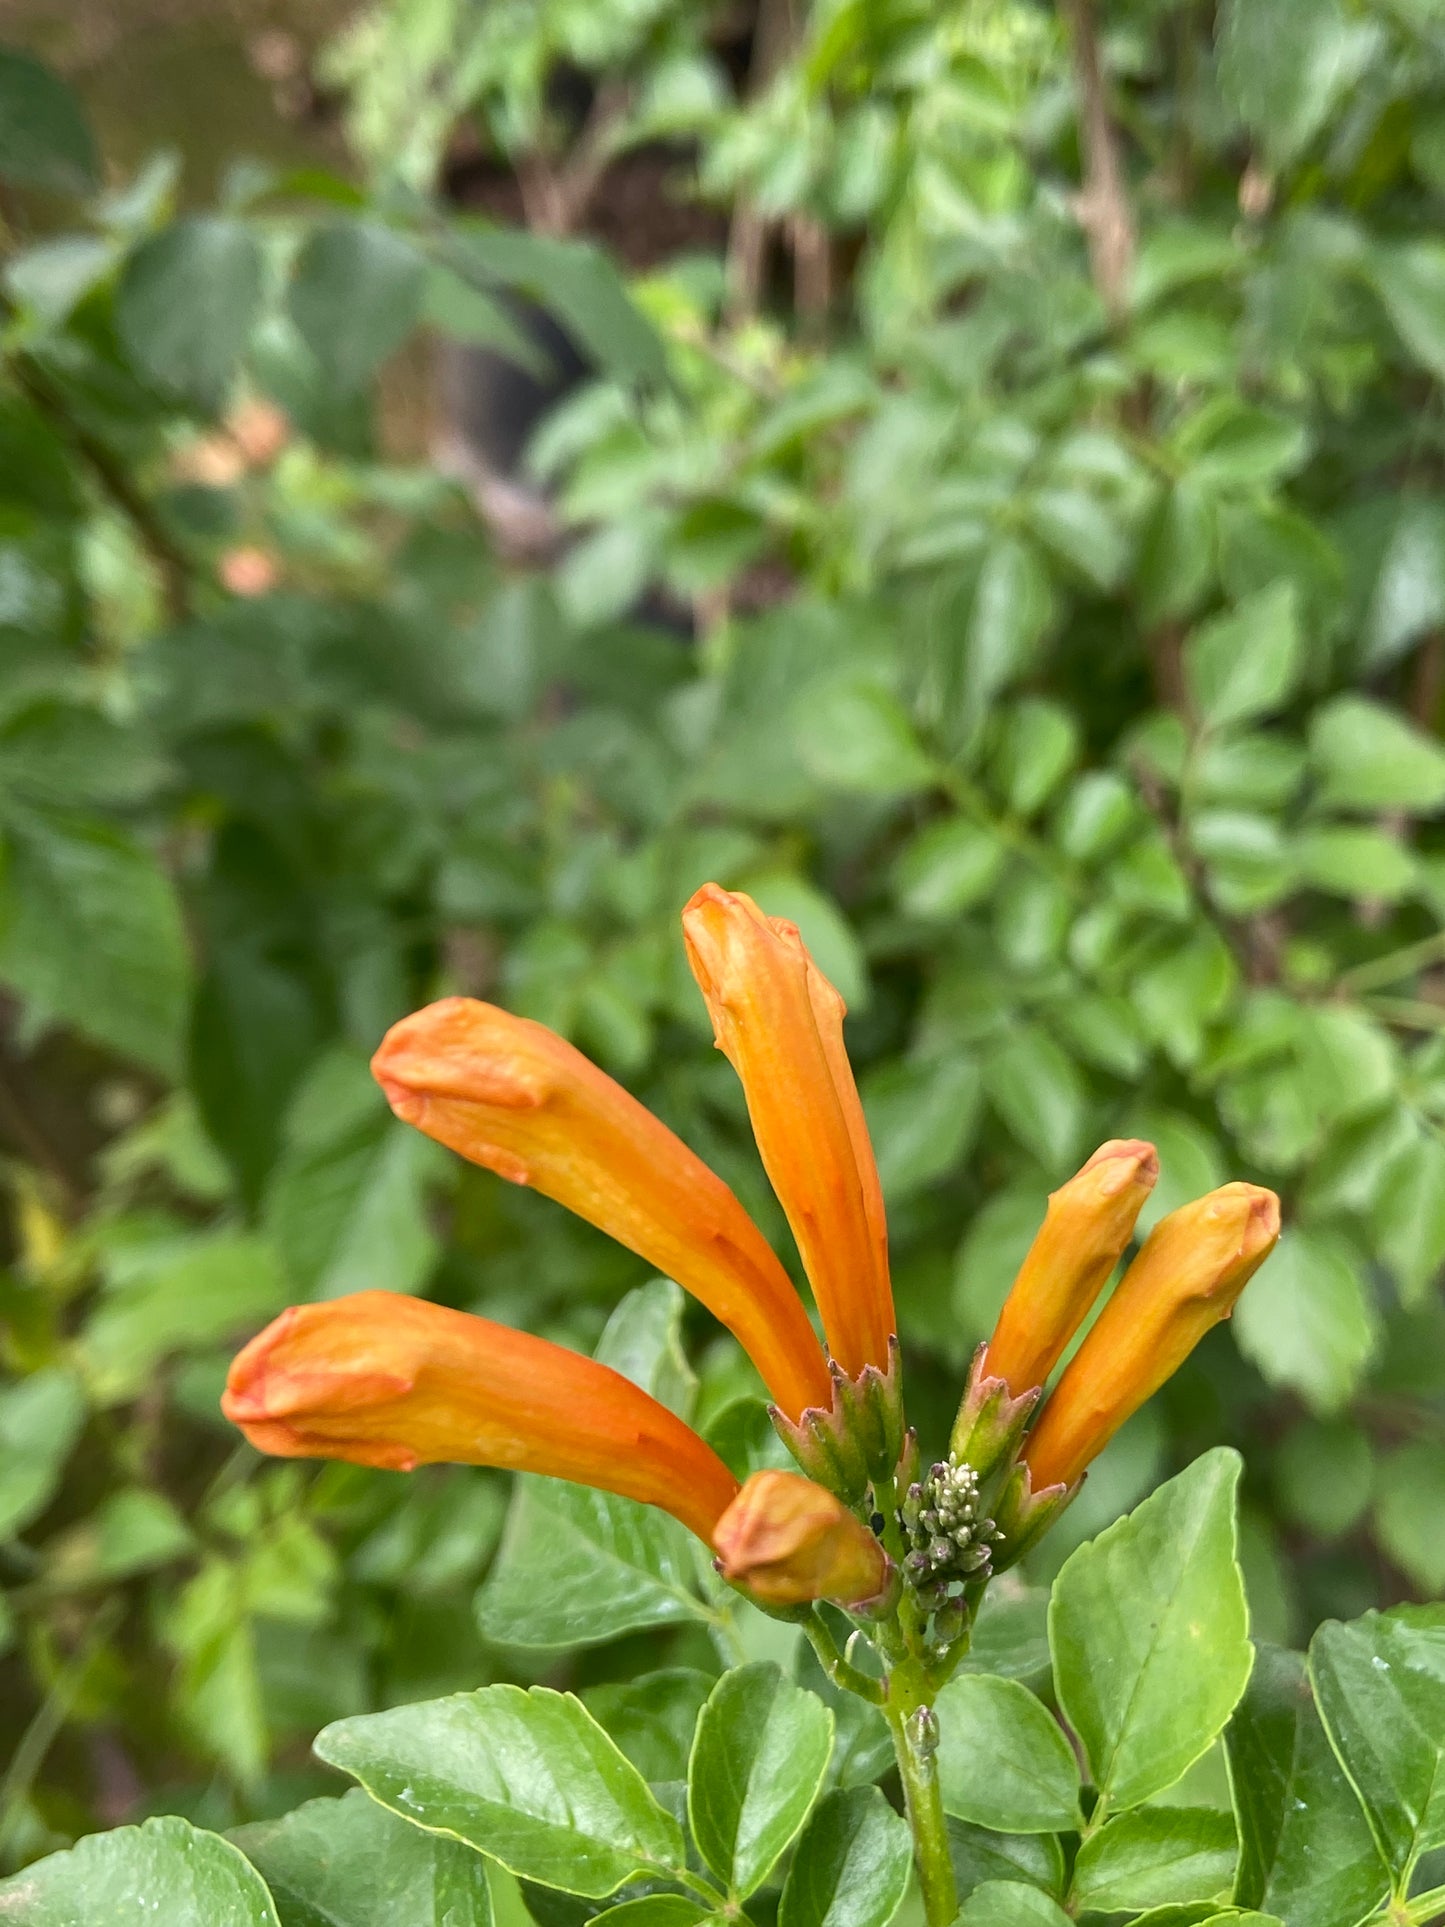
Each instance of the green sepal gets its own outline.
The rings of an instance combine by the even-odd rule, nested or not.
[[[1028,1421],[1042,1394],[1042,1387],[1034,1387],[1015,1398],[1003,1378],[988,1373],[985,1368],[987,1346],[980,1343],[971,1362],[966,1387],[951,1434],[950,1447],[959,1462],[972,1466],[986,1494],[991,1482],[1013,1465]]]
[[[1021,1462],[1013,1468],[994,1508],[994,1516],[999,1535],[994,1547],[993,1571],[996,1575],[1011,1566],[1038,1542],[1057,1520],[1082,1487],[1085,1474],[1070,1485],[1054,1484],[1033,1492],[1028,1465]]]

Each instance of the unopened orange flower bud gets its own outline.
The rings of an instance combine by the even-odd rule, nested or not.
[[[795,1420],[806,1407],[830,1405],[832,1389],[819,1343],[784,1268],[731,1190],[662,1123],[575,1048],[542,1025],[474,1000],[453,996],[393,1025],[372,1061],[372,1070],[397,1115],[474,1162],[549,1196],[633,1250],[704,1303],[737,1337],[784,1413]]]
[[[826,1598],[844,1606],[862,1605],[878,1597],[888,1581],[889,1560],[877,1539],[831,1492],[796,1473],[769,1469],[752,1474],[718,1522],[713,1539],[721,1574],[768,1606],[791,1606]]]
[[[894,1321],[881,1188],[863,1114],[842,1038],[843,1001],[813,962],[794,924],[767,917],[749,897],[708,883],[695,894],[682,915],[689,963],[706,1000],[717,1043],[740,1076],[762,1162],[793,1231],[822,1319],[831,1355],[853,1379],[870,1365],[886,1371]]]
[[[620,1373],[546,1340],[432,1303],[377,1290],[288,1309],[244,1348],[231,1367],[221,1409],[258,1449],[276,1456],[329,1458],[403,1471],[434,1462],[470,1463],[537,1472],[593,1486],[664,1508],[710,1545],[718,1522],[738,1491],[738,1483],[718,1456],[681,1420]]]
[[[1158,1159],[1153,1145],[1137,1140],[1110,1140],[1098,1148],[1079,1172],[1050,1196],[1046,1217],[1013,1283],[990,1340],[982,1372],[1003,1379],[1016,1396],[1043,1384],[1096,1300],[1132,1236],[1137,1217],[1158,1176]]]
[[[1280,1202],[1272,1191],[1236,1181],[1166,1216],[1154,1229],[1070,1363],[1023,1447],[1034,1493],[1056,1485],[1071,1485],[1119,1428],[1175,1372],[1210,1328],[1229,1316],[1242,1290],[1277,1242],[1280,1231]]]

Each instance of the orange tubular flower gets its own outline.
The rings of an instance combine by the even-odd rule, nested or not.
[[[842,1041],[843,1001],[814,965],[793,924],[766,917],[749,897],[708,884],[698,891],[684,911],[683,926],[689,961],[712,1016],[716,1041],[741,1078],[762,1161],[792,1229],[819,1307],[831,1355],[852,1379],[870,1365],[886,1371],[894,1325],[881,1189],[860,1102]]]
[[[987,1348],[982,1373],[1003,1379],[1013,1394],[1022,1394],[1044,1383],[1093,1305],[1130,1240],[1138,1215],[1159,1174],[1155,1147],[1139,1140],[1112,1140],[1102,1145],[1074,1177],[1050,1196],[1046,1217],[1013,1283]]]
[[[232,1364],[221,1409],[258,1449],[276,1456],[329,1458],[403,1471],[434,1462],[470,1463],[537,1472],[608,1490],[665,1509],[709,1544],[740,1488],[725,1464],[685,1423],[620,1373],[535,1336],[435,1304],[377,1290],[286,1310],[245,1347]]]
[[[1035,1495],[1055,1486],[1071,1486],[1117,1430],[1175,1372],[1212,1325],[1229,1316],[1243,1288],[1277,1242],[1280,1230],[1279,1199],[1268,1190],[1236,1181],[1166,1216],[1154,1229],[1071,1362],[1026,1441],[1023,1454]]]
[[[843,1606],[863,1605],[879,1597],[889,1580],[889,1561],[875,1536],[826,1489],[795,1473],[769,1469],[753,1474],[717,1524],[714,1540],[719,1571],[732,1583],[742,1585],[765,1605],[790,1606],[825,1597]]]
[[[809,1406],[830,1406],[832,1393],[823,1355],[801,1303],[780,1262],[731,1190],[662,1123],[572,1046],[543,1026],[480,1002],[455,996],[434,1004],[392,1026],[371,1064],[395,1114],[471,1160],[554,1199],[633,1250],[700,1300],[732,1331],[754,1362],[782,1412],[794,1420]]]

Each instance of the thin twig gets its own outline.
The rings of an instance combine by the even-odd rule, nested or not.
[[[16,380],[34,405],[72,446],[111,501],[127,518],[157,571],[167,615],[172,622],[185,621],[191,613],[190,566],[187,557],[168,532],[151,503],[135,485],[122,462],[104,442],[74,418],[61,392],[31,355],[20,352],[10,358]]]
[[[741,196],[735,208],[729,234],[726,259],[727,317],[732,322],[746,321],[756,313],[761,301],[770,225],[746,196]],[[755,26],[748,87],[749,97],[755,102],[763,95],[796,35],[792,0],[760,0]]]
[[[1084,183],[1076,208],[1087,239],[1095,284],[1111,319],[1118,323],[1125,313],[1136,244],[1135,228],[1113,123],[1110,116],[1099,48],[1093,0],[1061,0],[1061,9],[1068,21],[1078,107]]]

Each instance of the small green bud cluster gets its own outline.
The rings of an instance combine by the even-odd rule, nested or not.
[[[934,1462],[923,1480],[910,1485],[900,1510],[910,1549],[903,1561],[904,1571],[921,1603],[930,1610],[945,1608],[958,1584],[987,1571],[998,1534],[994,1520],[980,1516],[979,1480],[973,1468],[952,1453],[947,1461]]]

